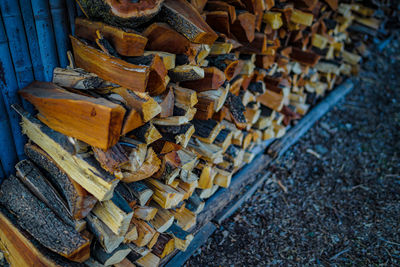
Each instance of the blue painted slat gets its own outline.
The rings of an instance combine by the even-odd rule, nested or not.
[[[14,141],[10,127],[9,121],[6,108],[3,99],[3,97],[0,93],[0,159],[5,175],[8,176],[14,172],[14,167],[17,162],[17,157],[14,144]]]
[[[68,16],[70,27],[70,31],[72,34],[73,36],[75,33],[75,18],[77,15],[75,0],[66,0],[66,3]]]
[[[34,18],[32,10],[31,0],[19,0],[21,12],[25,28],[26,36],[27,40],[34,72],[34,76],[36,80],[43,81],[44,79],[43,66],[39,48],[39,46]]]
[[[66,67],[68,64],[67,52],[70,48],[69,47],[69,38],[68,34],[69,34],[68,26],[66,12],[66,6],[64,0],[49,0],[50,9],[52,18],[57,48],[59,62],[61,67]]]
[[[0,160],[0,186],[5,177],[5,174],[2,168],[2,165]]]
[[[44,69],[44,75],[45,81],[52,81],[53,69],[59,65],[57,53],[57,49],[55,39],[51,17],[48,2],[45,0],[31,0],[32,8],[35,20],[36,29],[39,43],[40,52]]]
[[[17,94],[18,86],[14,71],[7,40],[3,23],[3,19],[0,13],[0,91],[3,97],[6,107],[15,144],[17,153],[19,159],[24,159],[24,154],[23,147],[27,139],[22,135],[20,126],[19,121],[19,117],[17,113],[11,108],[11,104],[18,103],[20,104],[20,100]]]

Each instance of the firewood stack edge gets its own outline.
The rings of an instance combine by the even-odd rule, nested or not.
[[[67,54],[71,64],[66,68],[55,68],[52,83],[36,81],[18,93],[36,108],[38,114],[29,114],[18,106],[13,107],[21,116],[23,133],[29,138],[25,151],[27,158],[16,165],[16,175],[5,180],[0,189],[0,239],[10,240],[17,245],[9,249],[16,254],[8,256],[11,261],[21,263],[38,262],[50,266],[158,266],[162,260],[176,249],[184,251],[191,242],[197,216],[203,210],[205,201],[221,187],[228,188],[234,173],[256,156],[251,149],[267,140],[282,137],[290,124],[301,118],[314,105],[347,76],[356,75],[363,57],[369,52],[362,36],[368,32],[376,32],[381,22],[373,17],[374,10],[365,6],[337,0],[223,0],[151,0],[129,1],[77,0],[86,17],[75,19],[75,36],[70,36],[73,50]],[[18,247],[24,247],[23,254]]]

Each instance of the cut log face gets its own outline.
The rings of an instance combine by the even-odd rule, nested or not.
[[[82,158],[81,156],[71,154],[75,149],[66,136],[52,130],[30,115],[19,108],[13,106],[22,118],[22,125],[23,133],[25,134],[48,154],[67,174],[89,192],[94,195],[97,199],[102,200],[108,199],[112,197],[113,190],[117,183],[117,179],[104,171],[93,157]]]
[[[97,39],[96,31],[100,31],[104,38],[108,40],[118,53],[123,56],[140,56],[144,54],[144,50],[147,43],[147,38],[139,34],[132,30],[127,29],[123,29],[106,24],[101,22],[88,20],[83,18],[75,18],[75,34],[79,37],[93,42]]]
[[[125,109],[104,99],[87,97],[69,92],[51,83],[39,82],[34,82],[27,87],[19,91],[20,95],[33,104],[39,111],[38,117],[43,122],[53,129],[66,135],[74,137],[96,147],[107,149],[113,145],[118,141],[122,126],[123,118],[125,114]]]
[[[198,80],[204,78],[205,74],[203,69],[197,66],[189,65],[180,65],[173,69],[168,72],[168,74],[173,82],[180,82]]]
[[[100,78],[96,75],[92,73],[89,73],[81,69],[71,69],[55,68],[53,72],[53,78],[52,82],[59,86],[67,88],[71,88],[81,90],[93,90],[102,88],[107,86],[107,82]]]
[[[169,24],[177,31],[179,32],[192,42],[196,43],[207,44],[211,45],[217,38],[217,35],[203,19],[196,9],[186,1],[182,0],[166,0],[163,5],[160,12],[158,17],[162,20],[166,21]]]
[[[83,188],[79,184],[69,177],[49,155],[36,145],[27,143],[25,146],[25,154],[34,162],[40,167],[48,172],[47,177],[66,201],[68,205],[70,212],[75,219],[81,219],[85,217],[90,211],[94,206],[97,201],[97,199],[91,195]]]
[[[225,75],[222,71],[215,67],[206,67],[208,68],[204,68],[204,78],[198,80],[192,81],[188,81],[180,83],[180,86],[187,88],[192,89],[198,92],[200,92],[210,90],[215,90],[222,86],[226,79]]]
[[[129,1],[103,0],[77,0],[79,5],[86,16],[87,16],[94,20],[104,21],[105,23],[119,27],[133,28],[146,22],[153,18],[159,11],[163,0],[151,0]]]
[[[136,65],[129,63],[121,59],[110,56],[99,50],[86,44],[80,40],[70,35],[74,54],[75,61],[77,66],[95,74],[101,78],[112,82],[132,90],[142,92],[146,91],[147,85],[149,79],[150,69],[148,66]]]
[[[111,253],[107,253],[100,245],[99,243],[95,242],[92,247],[92,252],[93,256],[97,261],[105,266],[108,266],[116,264],[122,261],[131,251],[131,250],[127,245],[123,244],[122,244],[113,251]]]
[[[16,177],[12,176],[5,180],[2,185],[0,191],[0,203],[16,216],[18,224],[29,233],[44,246],[53,251],[73,261],[82,262],[88,259],[90,255],[90,241],[84,238],[72,227],[65,224],[42,202],[29,192]]]
[[[252,42],[254,38],[256,18],[255,15],[245,11],[239,11],[241,12],[237,12],[237,18],[231,26],[231,34],[235,36],[238,40],[245,43]]]
[[[137,171],[133,172],[127,171],[123,172],[123,178],[122,180],[127,183],[130,183],[139,181],[150,177],[159,170],[161,162],[157,155],[153,150],[152,148],[149,148],[147,152],[145,161],[143,164]]]

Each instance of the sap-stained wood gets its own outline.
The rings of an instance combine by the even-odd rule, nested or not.
[[[97,201],[95,197],[89,194],[85,189],[72,179],[68,175],[48,154],[35,144],[28,144],[25,145],[25,154],[41,168],[47,171],[47,177],[66,201],[68,205],[69,211],[74,219],[81,219],[85,217],[94,206]]]
[[[88,20],[83,18],[75,18],[75,34],[79,37],[88,40],[93,41],[97,38],[96,31],[100,31],[103,36],[109,41],[120,55],[125,56],[140,56],[144,54],[144,50],[147,43],[147,38],[130,29],[124,28],[115,27],[101,22]]]
[[[129,1],[120,1],[98,0],[77,0],[84,14],[94,20],[101,20],[111,25],[122,27],[133,28],[150,20],[159,12],[163,0],[151,0]]]
[[[38,118],[51,128],[66,135],[74,137],[96,147],[106,149],[112,146],[118,141],[122,126],[123,119],[125,114],[125,109],[104,99],[87,97],[69,92],[51,83],[39,82],[34,82],[27,87],[19,91],[19,94],[34,105],[39,111]]]
[[[42,202],[29,192],[29,191],[16,177],[12,176],[5,180],[0,189],[0,203],[16,216],[18,224],[28,232],[44,246],[53,251],[73,261],[82,262],[89,258],[90,253],[89,250],[90,242],[79,234],[74,228],[65,224]]]
[[[136,65],[129,63],[121,59],[110,56],[100,50],[86,44],[82,41],[70,35],[74,54],[75,62],[77,66],[95,74],[104,79],[120,85],[129,89],[141,92],[147,91],[146,90],[150,74],[150,70],[148,66]]]
[[[166,0],[163,5],[159,14],[159,18],[165,21],[173,27],[174,29],[182,34],[192,42],[197,43],[211,44],[217,39],[217,35],[205,21],[193,6],[183,0]]]
[[[22,116],[22,125],[23,133],[27,135],[30,139],[46,152],[68,175],[90,193],[100,200],[110,199],[112,196],[113,190],[117,183],[117,179],[104,171],[93,157],[89,157],[83,158],[77,155],[71,153],[75,153],[75,148],[69,141],[68,137],[52,130],[30,115],[14,105],[15,110]]]

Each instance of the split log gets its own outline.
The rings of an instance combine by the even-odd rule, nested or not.
[[[156,232],[147,222],[133,218],[132,221],[136,226],[138,234],[138,239],[133,241],[133,242],[136,246],[141,247],[146,246],[151,240],[156,233]]]
[[[235,7],[223,1],[210,1],[212,0],[208,1],[207,2],[205,9],[206,7],[206,10],[215,11],[224,11],[228,13],[228,15],[229,13],[230,23],[234,23],[234,22],[236,19],[236,14]]]
[[[118,192],[114,192],[113,197],[109,200],[104,201],[97,204],[92,211],[97,217],[101,220],[117,235],[124,236],[128,229],[131,220],[133,215],[133,211],[129,205],[125,200]]]
[[[65,224],[42,202],[29,192],[16,177],[12,176],[5,180],[2,185],[0,191],[0,203],[16,216],[18,224],[30,234],[44,246],[53,251],[73,261],[82,262],[89,258],[90,254],[90,242],[79,234],[74,228]]]
[[[157,127],[156,127],[162,135],[164,139],[174,143],[179,144],[183,147],[186,147],[191,137],[195,131],[195,129],[192,124],[188,123],[187,124],[177,125],[173,125],[169,126],[165,125],[157,125]]]
[[[176,143],[164,140],[158,140],[151,145],[154,150],[157,154],[165,154],[174,151],[176,151],[182,148],[182,146],[177,144]]]
[[[145,51],[143,55],[146,56],[155,54],[161,57],[165,67],[168,70],[175,68],[176,55],[171,53],[159,51]]]
[[[78,155],[73,155],[75,149],[66,136],[52,130],[30,115],[17,106],[12,107],[22,116],[22,125],[23,133],[27,135],[30,139],[45,151],[67,174],[89,192],[94,195],[97,199],[102,200],[110,199],[112,196],[114,188],[118,181],[115,177],[113,177],[104,171],[93,157],[89,157],[83,158]]]
[[[239,74],[240,70],[239,66],[239,62],[235,55],[233,54],[224,54],[214,57],[210,57],[208,58],[210,66],[214,66],[218,68],[219,70],[223,71],[227,80],[229,81],[237,75]]]
[[[28,160],[23,160],[16,164],[17,176],[24,185],[40,200],[44,203],[65,223],[75,228],[76,224],[71,218],[71,215],[64,201],[51,184],[44,176],[34,164]]]
[[[195,117],[196,119],[205,120],[211,119],[213,116],[215,108],[214,107],[215,105],[214,100],[207,97],[203,95],[204,96],[201,96],[197,95],[197,98],[198,102],[195,106],[195,107],[197,110]]]
[[[193,150],[200,155],[203,159],[212,163],[218,163],[222,161],[222,154],[223,152],[221,148],[213,144],[208,144],[196,139],[191,139],[188,145],[189,148]]]
[[[221,124],[214,120],[198,120],[196,119],[192,121],[192,122],[194,126],[195,130],[194,136],[201,141],[210,144],[212,144],[219,133],[223,128]]]
[[[57,190],[67,202],[69,211],[73,218],[78,220],[83,218],[87,215],[97,202],[97,199],[91,195],[75,181],[69,177],[67,173],[59,167],[59,166],[49,155],[36,145],[27,143],[25,146],[25,154],[40,167],[48,172],[47,178],[50,180]]]
[[[160,262],[160,258],[153,254],[153,253],[149,253],[139,259],[135,262],[138,266],[143,267],[148,267],[159,266]]]
[[[192,107],[194,107],[197,103],[198,102],[197,95],[196,91],[190,89],[184,88],[174,85],[172,85],[173,90],[175,97],[176,104],[177,103],[183,104]]]
[[[150,223],[154,228],[157,232],[162,233],[164,232],[173,224],[174,220],[174,215],[168,210],[163,208],[155,202],[154,202],[150,204],[150,205],[158,210],[155,216],[151,221],[150,219]]]
[[[254,35],[253,41],[246,43],[241,47],[240,47],[234,51],[238,51],[242,53],[246,53],[250,54],[251,53],[255,53],[261,55],[263,55],[267,53],[267,36],[263,33],[256,32]]]
[[[144,206],[149,200],[153,194],[153,191],[144,183],[140,181],[132,183],[126,183],[128,184],[123,183],[122,185],[126,187],[129,192],[138,200],[138,204],[142,206]]]
[[[231,26],[231,33],[236,37],[238,41],[246,43],[252,42],[254,38],[256,18],[255,15],[248,12],[242,10],[240,11],[236,10],[236,19]]]
[[[167,184],[171,184],[174,180],[179,174],[179,168],[178,168],[181,164],[180,159],[178,155],[175,151],[168,153],[161,156],[162,162],[161,160],[161,165],[159,171],[153,175],[156,178],[162,180]]]
[[[161,162],[157,155],[153,150],[152,148],[148,148],[146,156],[145,161],[142,165],[138,170],[133,172],[131,171],[124,171],[123,174],[123,178],[122,180],[127,183],[130,183],[139,181],[147,178],[150,177],[159,170]]]
[[[146,206],[138,206],[134,207],[134,217],[145,221],[149,221],[153,219],[158,211],[158,209],[154,207]]]
[[[196,214],[184,207],[183,208],[175,210],[172,210],[172,212],[176,221],[176,224],[183,229],[183,230],[188,231],[193,228],[196,224]]]
[[[92,90],[99,89],[105,87],[109,85],[109,83],[100,78],[96,75],[92,73],[87,72],[82,69],[71,69],[55,68],[53,72],[53,77],[52,82],[59,86],[67,88],[71,88],[79,90]]]
[[[172,89],[171,88],[167,90],[162,94],[154,97],[154,100],[159,104],[161,108],[161,112],[158,116],[161,118],[165,118],[168,117],[173,116],[174,108],[174,94]]]
[[[186,202],[185,208],[186,208],[196,214],[199,214],[204,208],[205,202],[195,193],[187,199]]]
[[[124,237],[124,241],[123,241],[125,244],[130,243],[133,241],[138,239],[138,234],[136,225],[131,221],[127,232]]]
[[[283,92],[276,92],[279,90],[268,90],[273,87],[269,86],[265,93],[257,97],[257,101],[271,109],[278,111],[280,111],[283,106],[283,101],[284,97],[282,93]]]
[[[133,28],[142,24],[150,20],[160,11],[160,7],[163,1],[161,0],[146,0],[122,2],[116,1],[94,0],[78,0],[79,5],[86,16],[94,20],[98,20],[103,21],[108,24],[120,27]]]
[[[87,97],[69,92],[51,83],[39,82],[34,82],[27,87],[19,91],[19,94],[34,105],[39,111],[38,118],[51,128],[66,135],[74,137],[89,144],[106,150],[117,142],[121,131],[123,118],[125,114],[125,109],[106,100]]]
[[[110,253],[108,253],[102,248],[98,242],[94,242],[91,251],[92,251],[92,255],[97,261],[105,266],[108,266],[116,264],[122,261],[131,251],[131,249],[127,246],[128,245],[122,244],[120,246]]]
[[[183,194],[182,194],[173,188],[160,182],[159,180],[151,178],[150,178],[146,180],[145,179],[146,184],[154,191],[153,200],[158,203],[161,207],[165,209],[169,209],[176,206],[179,202],[181,202],[183,198]]]
[[[167,233],[172,235],[174,239],[175,247],[177,249],[183,251],[185,251],[188,246],[193,239],[193,235],[185,231],[176,224],[174,223],[167,231]]]
[[[225,105],[229,110],[230,112],[230,117],[238,128],[240,129],[244,129],[245,128],[247,123],[246,119],[244,115],[245,108],[240,98],[241,97],[236,96],[229,92],[228,95]]]
[[[320,58],[321,57],[317,54],[312,52],[306,51],[302,51],[301,49],[294,47],[291,49],[291,53],[289,54],[290,58],[300,63],[304,64],[308,66],[315,66],[318,62]]]
[[[124,241],[124,236],[121,236],[117,235],[110,230],[107,225],[102,222],[98,217],[91,213],[89,213],[87,217],[84,219],[87,221],[88,229],[93,233],[96,238],[96,242],[100,243],[100,244],[105,251],[107,253],[111,253],[116,249],[118,248],[120,244]]]
[[[224,11],[209,11],[205,13],[206,17],[206,21],[209,26],[214,30],[225,34],[229,36],[230,34],[230,20],[228,12]]]
[[[124,164],[120,167],[122,171],[127,171],[134,172],[138,171],[141,166],[142,166],[146,159],[147,151],[147,146],[146,144],[131,138],[125,137],[121,137],[119,143],[118,143],[124,150],[129,159],[128,163]]]
[[[217,35],[203,19],[196,9],[187,2],[183,0],[165,0],[165,1],[158,16],[158,18],[166,22],[170,25],[177,31],[183,35],[187,38],[192,42],[211,45],[217,38]]]
[[[199,177],[198,184],[198,188],[205,189],[211,188],[213,185],[214,173],[212,165],[206,162],[204,162],[200,161],[200,162],[194,171],[195,174]]]
[[[128,134],[128,136],[131,136],[144,143],[149,144],[161,138],[162,136],[155,126],[151,123],[149,122],[144,125],[140,127],[135,129]]]
[[[232,142],[233,132],[228,129],[222,129],[218,134],[215,139],[213,143],[217,145],[223,149],[223,151],[227,151],[226,150]]]
[[[208,68],[204,68],[204,78],[194,81],[187,81],[180,83],[180,86],[187,88],[192,89],[198,92],[210,90],[215,90],[222,86],[226,79],[225,74],[217,68],[213,67],[206,67]]]
[[[107,171],[122,180],[121,166],[126,164],[130,161],[125,151],[121,145],[117,143],[117,144],[105,151],[95,147],[92,147],[92,149],[94,156],[98,162],[99,162],[103,169]]]
[[[108,40],[118,53],[123,56],[140,56],[144,54],[144,50],[147,43],[147,38],[132,30],[127,28],[122,29],[122,28],[112,26],[101,22],[88,20],[83,18],[75,18],[75,36],[94,42],[97,38],[96,31],[100,31],[104,38]]]
[[[203,69],[197,66],[191,65],[181,65],[179,66],[178,66],[173,69],[169,70],[168,74],[173,82],[180,82],[198,80],[204,78],[205,74]]]
[[[174,243],[174,239],[170,235],[164,234],[160,234],[160,235],[157,241],[153,247],[152,249],[152,253],[153,253],[157,256],[162,259],[171,253],[172,253],[175,248]]]

